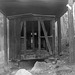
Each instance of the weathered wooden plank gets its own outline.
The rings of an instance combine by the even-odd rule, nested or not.
[[[52,26],[52,46],[53,54],[55,57],[55,20],[54,18],[51,22]]]
[[[13,50],[14,53],[13,54],[15,60],[16,58],[17,54],[16,56],[17,46],[17,41],[16,37],[17,39],[16,34],[16,32],[17,28],[16,30],[17,26],[16,28],[17,22],[16,18],[15,20],[14,18],[14,23],[13,27],[14,25],[14,30],[13,35],[14,33],[13,37],[14,35],[14,52]]]
[[[14,40],[15,42],[14,37],[14,19],[13,19],[9,21],[9,57],[10,61],[12,59],[14,59],[14,49],[15,51],[14,44],[15,46]]]
[[[48,38],[47,34],[43,21],[39,21],[41,22],[41,24],[44,34],[47,46],[49,50],[49,53],[52,54],[51,48]]]
[[[16,32],[16,38],[15,36],[16,40],[15,39],[16,43],[16,45],[15,43],[16,47],[16,51],[15,55],[16,53],[16,58],[19,58],[20,54],[21,46],[20,45],[21,33],[21,19],[19,18],[17,19],[16,20],[16,29],[15,27],[16,31],[15,34]]]
[[[24,54],[26,54],[26,21],[24,21]]]
[[[9,64],[8,63],[8,50],[7,47],[8,49],[7,45],[8,47],[7,42],[7,19],[4,15],[3,17],[4,21],[4,55],[5,65]]]
[[[34,18],[38,17],[36,18],[40,17],[48,19],[49,18],[50,19],[55,18],[55,15],[45,15],[33,14],[20,14],[20,15],[8,16],[9,19],[20,18],[26,18],[24,17],[29,18],[33,17],[31,18],[35,17]],[[38,19],[37,18],[37,20],[38,20]]]
[[[8,56],[8,65],[9,63],[9,20],[7,18],[7,44]]]
[[[68,20],[69,32],[69,63],[72,63],[70,64],[75,63],[75,56],[74,43],[74,31],[73,18],[73,10],[72,6],[73,4],[73,0],[68,0],[68,4],[70,5],[72,9],[69,9],[68,7]]]
[[[58,38],[58,55],[60,55],[61,51],[61,22],[59,17],[57,20],[57,26]]]
[[[40,36],[41,32],[40,23],[40,21],[38,21],[38,47],[40,51],[41,49],[41,40]]]

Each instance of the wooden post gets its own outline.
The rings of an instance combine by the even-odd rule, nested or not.
[[[41,30],[40,25],[40,21],[38,21],[38,41],[39,51],[41,48],[41,40],[40,35],[41,31],[40,28]]]
[[[21,27],[20,23],[21,25],[21,21],[18,17],[18,19],[15,19],[14,26],[14,34],[15,38],[13,39],[17,42],[13,43],[15,44],[14,48],[15,46],[15,54],[14,52],[15,55],[16,60],[18,58],[19,60],[20,56],[20,49],[21,51],[20,45],[20,41],[21,37],[20,39],[21,35]]]
[[[52,46],[53,54],[55,57],[55,19],[53,19],[51,25],[52,23]]]
[[[13,32],[14,36],[13,34],[14,38],[14,51],[13,56],[15,60],[17,56],[17,34],[16,36],[17,32],[17,29],[16,31],[17,25],[16,26],[17,22],[17,21],[18,20],[14,19],[14,26],[13,24],[14,28],[14,32],[13,30],[14,34]]]
[[[24,21],[24,54],[26,54],[26,21]]]
[[[75,63],[75,57],[74,44],[74,31],[73,18],[73,10],[72,6],[73,4],[73,0],[68,0],[69,7],[70,5],[72,9],[69,9],[68,7],[68,20],[69,32],[69,63],[71,64]]]
[[[47,46],[49,50],[49,53],[52,55],[51,47],[49,42],[47,34],[43,21],[41,21],[41,24],[44,34]]]
[[[7,18],[4,16],[3,15],[4,21],[4,56],[5,60],[4,58],[5,62],[5,65],[8,65],[8,55],[7,42]]]
[[[30,22],[32,23],[32,32],[33,44],[33,51],[35,49],[34,38],[34,22]]]
[[[7,43],[8,55],[8,65],[9,63],[9,20],[7,20]]]
[[[60,55],[61,51],[61,25],[60,18],[58,18],[57,21],[57,26],[58,38],[58,55]]]

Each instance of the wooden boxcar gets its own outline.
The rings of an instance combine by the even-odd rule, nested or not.
[[[53,54],[54,54],[55,46],[55,16],[52,15],[50,16],[51,15],[47,16],[40,15],[34,14],[25,14],[27,15],[23,14],[25,15],[16,16],[11,18],[9,18],[9,59],[18,59],[16,58],[25,59],[40,59],[45,58]]]

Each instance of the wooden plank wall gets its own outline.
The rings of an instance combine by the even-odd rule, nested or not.
[[[21,18],[21,19],[20,18],[11,19],[9,20],[9,59],[16,59],[16,58],[20,58],[20,53],[21,53],[21,23],[24,22],[24,31],[25,33],[24,33],[24,45],[25,45],[25,47],[24,47],[24,55],[27,52],[25,50],[26,50],[26,21],[24,19]],[[45,39],[46,39],[46,43],[49,50],[50,54],[52,54],[52,52],[51,49],[53,48],[53,55],[55,50],[55,20],[52,20],[51,24],[52,24],[52,34],[53,34],[53,37],[52,37],[53,38],[52,41],[53,42],[52,45],[50,45],[51,43],[50,43],[50,39],[51,37],[50,38],[47,36],[46,30],[43,21],[41,21],[40,20],[38,21],[38,33],[39,33],[39,35],[38,35],[38,44],[39,44],[39,50],[41,50],[41,38],[40,38],[40,30],[41,29],[40,26],[42,26],[43,31],[45,36]],[[53,47],[51,48],[51,46]],[[34,31],[33,32],[34,33]],[[34,37],[34,36],[33,36]],[[34,45],[33,45],[34,46]],[[53,45],[53,46],[52,46]]]
[[[21,31],[21,19],[19,18],[17,19],[16,20],[15,28],[14,29],[16,30],[14,34],[15,36],[15,42],[16,40],[15,47],[16,45],[15,49],[16,53],[15,54],[16,58],[20,58],[20,52],[21,48],[20,43]]]
[[[9,22],[9,60],[14,59],[14,53],[15,49],[14,46],[15,48],[15,44],[14,33],[14,19],[11,19]]]
[[[18,57],[20,50],[20,36],[21,30],[20,19],[11,19],[9,22],[9,59],[14,59],[18,58]]]

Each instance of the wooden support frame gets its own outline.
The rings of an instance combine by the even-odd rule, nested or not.
[[[41,24],[44,34],[46,41],[47,46],[49,50],[49,53],[52,55],[51,47],[49,42],[47,34],[43,21],[41,21],[40,20]]]
[[[38,47],[40,51],[41,49],[41,40],[40,36],[41,32],[40,21],[38,21]]]
[[[58,40],[58,55],[60,55],[61,51],[61,19],[59,17],[57,20],[57,28]]]

